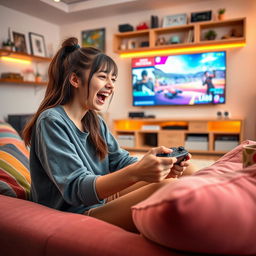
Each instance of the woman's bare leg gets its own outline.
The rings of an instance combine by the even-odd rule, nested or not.
[[[131,207],[147,198],[156,191],[165,185],[175,180],[176,179],[166,179],[161,182],[157,183],[153,183],[146,185],[145,184],[141,187],[136,190],[122,196],[104,205],[97,208],[92,209],[89,215],[98,219],[102,220],[120,227],[132,232],[138,232],[133,222],[132,217]]]
[[[194,164],[190,163],[189,166],[188,165],[184,171],[182,176],[186,176],[194,174],[197,170],[198,172],[198,166],[197,168]]]

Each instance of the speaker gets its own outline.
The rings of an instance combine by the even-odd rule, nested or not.
[[[132,26],[129,24],[121,24],[118,26],[119,32],[124,32],[133,31],[134,30],[133,26]]]
[[[228,119],[230,116],[230,112],[228,111],[224,111],[223,114],[224,118]]]
[[[222,112],[221,111],[217,111],[216,116],[217,114],[217,118],[222,118]]]
[[[151,28],[158,28],[159,27],[158,16],[153,16],[152,14],[151,19]]]
[[[144,118],[145,115],[144,112],[129,112],[128,116],[130,117],[128,118]]]

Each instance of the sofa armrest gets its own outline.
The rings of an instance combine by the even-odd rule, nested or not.
[[[58,211],[32,202],[0,195],[0,241],[1,255],[15,256],[26,255],[33,255],[42,256],[49,255],[54,256],[59,255],[66,256],[70,255],[75,256],[85,255],[90,256],[96,255],[115,256],[145,255],[150,256],[160,255],[164,256],[171,255],[189,255],[187,254],[177,253],[149,241],[140,235],[128,232],[118,227],[91,217],[79,214],[69,213]]]

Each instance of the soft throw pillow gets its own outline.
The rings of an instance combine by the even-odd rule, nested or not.
[[[21,138],[18,133],[10,124],[6,123],[7,122],[0,121],[0,146],[7,144],[13,144],[27,157],[29,157],[29,151],[26,147],[23,140]]]
[[[3,146],[0,146],[0,194],[15,197],[22,199],[29,199],[30,188],[31,178],[30,180],[29,163],[28,159],[14,144],[7,144]]]
[[[256,142],[246,141],[220,159],[213,165],[203,169],[194,175],[189,177],[185,177],[165,186],[144,201],[136,205],[132,208],[133,218],[136,226],[141,233],[148,238],[162,245],[179,250],[201,253],[250,255],[256,255],[256,243],[255,243],[256,231],[256,165],[251,166],[243,169],[241,164],[242,150],[243,145]]]

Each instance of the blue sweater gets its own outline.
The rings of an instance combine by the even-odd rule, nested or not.
[[[108,129],[104,121],[99,116],[100,128],[100,132],[107,144],[109,153],[104,160],[100,161],[95,154],[95,148],[88,137],[90,133],[80,131],[70,119],[61,105],[42,112],[37,121],[32,134],[30,157],[30,166],[32,183],[31,186],[31,197],[32,201],[60,210],[65,211],[80,213],[105,203],[105,201],[98,198],[95,188],[95,182],[98,176],[104,175],[115,171],[137,161],[137,158],[129,156],[128,152],[120,148],[117,142]]]

